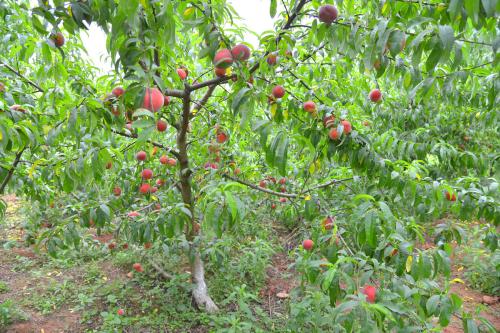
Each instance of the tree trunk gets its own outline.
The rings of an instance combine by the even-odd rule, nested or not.
[[[195,303],[199,309],[205,309],[206,312],[211,313],[218,311],[218,308],[209,295],[207,286],[205,280],[204,268],[200,252],[198,246],[192,242],[199,232],[199,228],[196,227],[194,203],[191,185],[191,171],[189,168],[189,159],[187,151],[187,135],[190,116],[190,91],[186,88],[183,99],[183,106],[182,123],[180,124],[177,139],[177,146],[179,153],[179,172],[181,193],[184,203],[191,213],[191,223],[190,228],[186,229],[186,238],[191,244],[191,253],[194,259],[191,264],[193,288],[192,295]]]
[[[218,308],[209,295],[207,286],[205,282],[204,268],[199,251],[196,247],[193,247],[194,259],[191,265],[192,273],[192,280],[194,285],[193,294],[193,298],[196,304],[200,309],[204,308],[207,313],[214,313],[218,311]]]

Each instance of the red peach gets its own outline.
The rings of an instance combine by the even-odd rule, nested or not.
[[[122,192],[120,187],[115,187],[113,190],[114,195],[118,197],[119,196],[120,196]]]
[[[308,251],[312,250],[313,246],[314,246],[314,242],[312,241],[313,240],[307,239],[303,241],[302,245],[304,249]]]
[[[378,89],[373,89],[369,94],[369,98],[372,102],[376,102],[375,103],[380,101],[382,97],[382,94],[380,90]]]
[[[343,131],[346,135],[350,133],[352,130],[352,126],[350,122],[346,120],[342,120],[344,121],[341,121],[341,123],[343,126]]]
[[[136,155],[136,159],[140,161],[145,161],[147,156],[146,152],[144,151],[139,151]]]
[[[303,108],[306,112],[311,113],[315,112],[316,110],[316,106],[314,102],[312,101],[307,101],[303,104]]]
[[[231,51],[227,49],[222,49],[217,52],[213,60],[213,63],[215,67],[222,68],[226,68],[230,66],[233,62],[233,57]]]
[[[329,132],[329,135],[330,139],[335,141],[339,139],[339,134],[336,128],[332,128]]]
[[[160,160],[160,163],[164,165],[167,164],[168,160],[168,157],[166,155],[162,155],[159,160]]]
[[[142,183],[139,189],[139,190],[142,194],[146,194],[149,193],[150,189],[150,185],[146,183],[143,184]]]
[[[367,285],[363,288],[362,293],[366,295],[366,300],[370,303],[374,303],[376,299],[376,289],[375,287],[370,285]]]
[[[142,178],[145,179],[151,179],[153,176],[153,171],[150,169],[144,169],[142,172]]]
[[[272,53],[268,55],[267,60],[266,60],[268,64],[272,66],[276,65],[277,61],[277,55],[274,53]]]
[[[158,88],[146,88],[142,106],[144,108],[154,112],[160,110],[164,103],[165,98],[164,96]]]
[[[181,80],[185,80],[188,74],[187,73],[184,69],[180,68],[178,68],[177,71],[177,73]]]
[[[234,59],[238,61],[245,61],[249,59],[250,55],[250,50],[247,45],[241,44],[239,44],[232,48],[231,53]]]
[[[135,271],[139,272],[143,272],[143,269],[141,264],[139,263],[134,263],[133,266],[132,266]]]
[[[226,70],[227,69],[223,68],[216,67],[214,71],[216,76],[218,77],[222,77],[226,76]]]
[[[324,5],[319,8],[319,20],[324,23],[328,25],[332,23],[336,20],[338,15],[338,11],[336,7],[332,5]]]
[[[117,97],[119,97],[123,95],[125,91],[122,87],[118,86],[119,87],[115,87],[112,91],[112,94]]]
[[[276,98],[282,98],[285,94],[285,90],[282,86],[278,85],[279,86],[275,86],[272,90],[272,95]]]
[[[157,124],[156,125],[157,130],[160,132],[164,132],[167,128],[167,122],[166,122],[162,120],[158,120]]]

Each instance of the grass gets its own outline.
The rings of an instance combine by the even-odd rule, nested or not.
[[[198,312],[191,304],[189,265],[183,254],[176,248],[148,250],[133,248],[111,252],[101,246],[87,247],[78,252],[66,250],[56,259],[45,257],[28,258],[14,255],[10,257],[12,271],[23,276],[29,283],[23,293],[6,302],[2,324],[6,325],[27,317],[13,315],[17,312],[12,306],[17,303],[20,311],[37,313],[48,318],[59,314],[65,309],[78,313],[81,327],[87,332],[128,331],[139,331],[206,332],[210,331],[225,332],[262,332],[281,331],[282,324],[274,321],[262,307],[259,292],[265,281],[266,269],[276,248],[272,244],[278,242],[271,237],[265,241],[254,236],[257,232],[272,234],[266,230],[259,230],[243,224],[241,228],[252,232],[242,232],[240,237],[229,237],[219,241],[206,255],[206,271],[210,290],[214,298],[223,310],[220,314],[210,315]],[[167,281],[160,278],[141,256],[145,255],[153,257],[168,271],[175,272],[173,279]],[[134,262],[144,262],[145,273],[128,278],[127,274]],[[125,309],[125,315],[120,317],[117,313],[117,309]],[[8,283],[2,283],[0,290],[9,290]]]

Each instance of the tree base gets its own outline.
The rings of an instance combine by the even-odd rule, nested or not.
[[[208,289],[205,280],[203,263],[200,255],[197,249],[194,254],[194,260],[192,264],[192,279],[194,286],[192,293],[193,299],[196,305],[200,310],[204,310],[208,313],[216,313],[219,309],[212,299],[208,293]]]

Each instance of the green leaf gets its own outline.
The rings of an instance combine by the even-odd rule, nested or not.
[[[149,110],[142,108],[138,108],[133,114],[133,118],[138,118],[136,117],[144,116],[149,117],[154,119],[154,113]],[[134,123],[135,125],[135,122]]]
[[[270,14],[271,18],[274,18],[276,14],[277,10],[277,0],[271,0],[270,7]]]
[[[433,295],[427,300],[426,305],[426,309],[429,315],[434,315],[436,312],[437,308],[438,308],[441,296],[439,295]]]
[[[433,71],[435,67],[441,58],[443,54],[443,50],[442,50],[441,46],[436,45],[431,52],[428,57],[425,66],[427,71]]]
[[[480,4],[480,0],[466,0],[465,3],[465,8],[468,15],[471,19],[474,25],[476,26],[479,22],[479,14]]]
[[[497,1],[499,0],[483,0],[481,1],[485,12],[488,17],[494,17],[495,13],[495,8],[497,5]]]
[[[275,151],[275,163],[281,176],[285,176],[286,174],[287,154],[288,150],[289,140],[287,137],[283,137],[280,141],[280,142]]]
[[[448,26],[441,26],[440,24],[439,29],[439,34],[440,40],[443,46],[443,52],[441,57],[441,61],[443,61],[447,60],[450,53],[452,49],[454,42],[454,31],[452,27]]]

